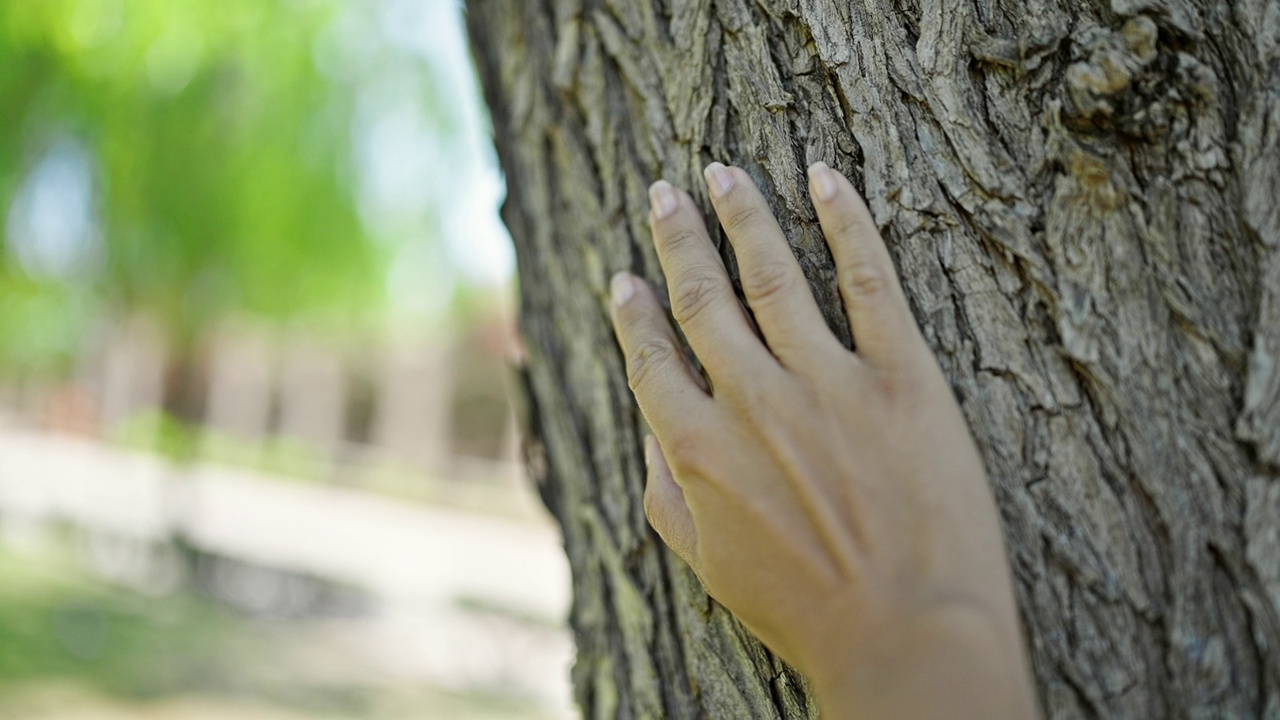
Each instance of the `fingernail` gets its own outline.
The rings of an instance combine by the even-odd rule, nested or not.
[[[649,192],[652,213],[655,219],[661,220],[671,215],[677,207],[677,199],[673,187],[666,180],[660,180],[650,185]]]
[[[651,466],[653,452],[653,448],[655,440],[653,434],[646,434],[644,441],[644,461],[646,468]]]
[[[620,272],[613,276],[610,283],[611,303],[616,307],[620,307],[630,300],[634,296],[636,289],[634,280],[630,274],[625,272]]]
[[[729,171],[727,167],[718,162],[713,162],[704,169],[704,176],[713,195],[718,197],[724,195],[733,187],[734,181],[733,175]]]
[[[824,162],[819,161],[812,164],[808,169],[812,193],[820,200],[826,202],[835,198],[838,190],[833,170]]]

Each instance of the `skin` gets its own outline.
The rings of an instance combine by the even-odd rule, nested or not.
[[[976,447],[945,379],[914,321],[883,240],[864,202],[846,178],[820,162],[809,169],[811,195],[833,257],[857,350],[846,350],[825,325],[805,278],[768,205],[746,172],[714,163],[705,172],[714,207],[735,252],[753,323],[739,301],[691,196],[661,180],[650,188],[652,237],[666,277],[673,317],[706,371],[706,381],[691,367],[654,289],[638,277],[623,273],[613,278],[611,309],[631,388],[654,434],[647,439],[646,515],[659,535],[697,574],[708,591],[773,650],[812,680],[825,718],[1034,718],[1038,715],[995,506]]]

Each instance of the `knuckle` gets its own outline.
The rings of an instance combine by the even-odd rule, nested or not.
[[[855,297],[862,298],[869,298],[882,296],[890,286],[889,280],[885,273],[873,263],[863,260],[855,260],[839,270],[839,284],[848,293]]]
[[[670,232],[663,235],[660,239],[661,244],[666,248],[668,252],[678,253],[689,249],[698,243],[705,242],[701,234],[691,227],[683,226],[674,228]]]
[[[642,307],[644,303],[629,302],[617,309],[613,319],[616,334],[621,338],[634,337],[642,333],[642,329],[648,317],[648,312]]]
[[[774,388],[784,380],[779,377],[767,382],[757,382],[745,383],[733,390],[732,401],[740,416],[753,425],[757,421],[774,417],[777,406]]]
[[[842,212],[834,220],[831,236],[844,238],[857,236],[863,233],[864,229],[864,225],[862,220],[856,213],[850,212]]]
[[[934,396],[937,389],[944,388],[951,393],[951,387],[931,351],[921,338],[917,341],[908,335],[899,346],[901,361],[890,366],[881,368],[879,372],[881,384],[886,393],[892,395],[900,395],[912,401],[918,401],[922,407],[929,402],[929,398]]]
[[[731,207],[727,208],[722,219],[726,229],[730,231],[739,231],[756,226],[762,222],[764,213],[762,209],[754,204],[736,204]]]
[[[741,423],[746,427],[756,431],[760,430],[774,419],[775,411],[771,409],[765,397],[766,393],[760,390],[750,390],[736,393],[733,402]]]
[[[693,275],[682,282],[672,297],[672,316],[683,326],[692,321],[706,310],[708,306],[718,301],[721,289],[717,279],[708,274]]]
[[[674,348],[667,342],[653,339],[642,341],[635,346],[630,353],[627,362],[628,385],[633,392],[638,392],[649,383],[662,366],[670,362],[674,355]]]
[[[744,278],[751,300],[757,302],[771,302],[795,292],[797,287],[797,277],[789,268],[777,263],[764,263],[748,272]]]

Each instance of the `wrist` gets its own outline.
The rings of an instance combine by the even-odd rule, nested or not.
[[[955,605],[932,609],[914,617],[893,620],[872,632],[862,633],[857,642],[847,642],[811,659],[809,671],[825,716],[840,719],[893,717],[1027,719],[1039,717],[1016,618],[1005,618],[968,605]]]

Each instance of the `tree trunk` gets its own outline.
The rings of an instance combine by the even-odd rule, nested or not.
[[[205,348],[199,343],[190,339],[184,338],[171,344],[168,360],[164,370],[160,410],[164,413],[167,422],[175,422],[184,432],[175,435],[161,427],[162,451],[171,455],[170,459],[180,466],[193,464],[198,450],[197,437],[204,429],[208,399],[209,382],[208,361]]]
[[[832,327],[845,335],[832,266],[808,198],[804,167],[820,159],[856,179],[889,243],[918,320],[952,384],[981,448],[1001,510],[1041,699],[1049,718],[1280,718],[1280,8],[1278,0],[858,0],[639,0],[469,0],[468,24],[510,193],[503,214],[517,245],[530,410],[529,465],[561,525],[574,574],[577,697],[587,717],[762,718],[815,716],[804,682],[756,644],[647,529],[642,509],[641,425],[606,313],[607,280],[625,268],[662,283],[647,226],[646,184],[662,176],[688,189],[709,210],[699,170],[713,159],[744,166],[771,200]]]

